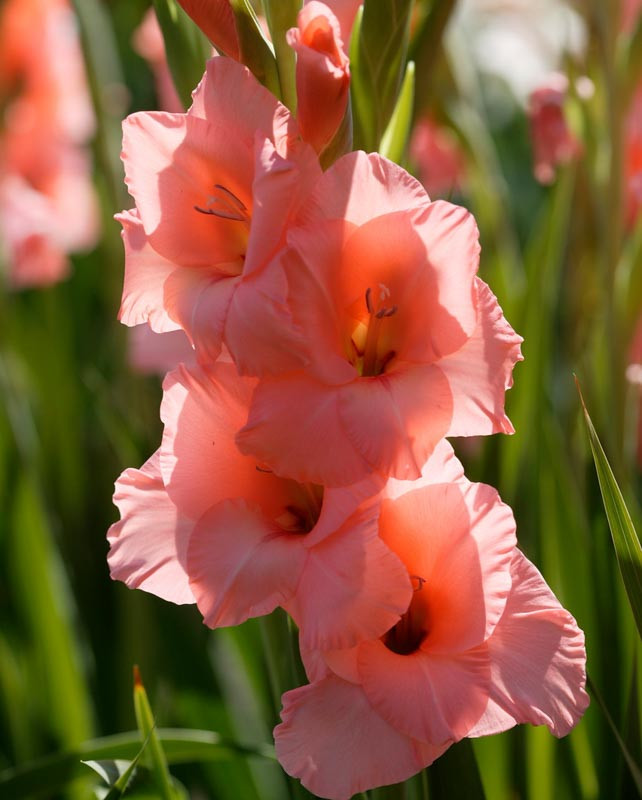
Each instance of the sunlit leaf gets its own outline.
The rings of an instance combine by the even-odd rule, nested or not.
[[[585,417],[592,452],[604,505],[621,574],[638,631],[642,637],[642,548],[624,499],[592,423],[581,393],[579,382],[576,380]]]
[[[249,0],[229,0],[235,15],[237,33],[239,38],[240,60],[249,67],[258,80],[266,86],[272,93],[281,99],[281,90],[277,65],[272,46],[264,36],[259,21]]]
[[[366,0],[362,18],[357,18],[353,32],[350,51],[351,65],[351,96],[352,100],[355,149],[377,150],[394,109],[404,74],[408,44],[410,15],[413,5],[411,0]]]
[[[413,62],[408,62],[401,90],[393,114],[382,138],[379,151],[384,156],[395,162],[400,163],[404,155],[410,132],[412,120],[414,98],[415,66]]]

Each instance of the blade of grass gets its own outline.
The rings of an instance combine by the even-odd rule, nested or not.
[[[639,634],[642,636],[642,548],[624,499],[591,420],[583,399],[579,382],[576,377],[576,383],[583,410],[603,501],[611,533],[617,561]]]
[[[157,734],[155,722],[143,683],[137,666],[134,666],[134,705],[137,722],[140,732],[148,744],[148,751],[145,759],[155,779],[158,790],[164,800],[177,800],[172,785],[165,755]]]

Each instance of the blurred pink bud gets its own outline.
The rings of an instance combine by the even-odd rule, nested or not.
[[[634,225],[642,209],[642,83],[634,95],[625,123],[625,160],[624,164],[625,176],[626,206],[626,218],[629,225]]]
[[[149,64],[154,76],[161,109],[170,112],[182,112],[184,109],[176,90],[167,62],[164,42],[161,30],[154,9],[150,8],[134,33],[133,40],[133,47]]]
[[[440,126],[429,117],[423,117],[414,127],[410,144],[410,155],[417,167],[418,176],[431,197],[448,197],[462,185],[465,168],[463,152],[455,137],[447,128]]]
[[[234,14],[229,0],[178,0],[180,5],[211,41],[214,46],[228,56],[237,60],[240,58],[240,49]]]
[[[346,51],[348,50],[353,24],[359,7],[363,4],[363,0],[325,0],[325,4],[329,7],[337,19],[339,23],[341,35]],[[306,5],[314,0],[306,0],[305,5]]]
[[[621,30],[627,32],[631,32],[635,27],[642,8],[642,0],[622,0],[621,7]]]
[[[312,0],[298,14],[298,27],[287,32],[287,41],[297,54],[296,80],[298,109],[297,115],[302,136],[319,154],[330,143],[346,112],[350,80],[349,61],[345,51],[339,22],[327,4]]]
[[[568,89],[568,79],[562,73],[552,73],[544,84],[532,92],[529,101],[529,112],[534,158],[534,174],[539,183],[548,184],[554,182],[557,167],[568,163],[581,155],[582,150],[581,143],[569,128],[564,111],[564,103]]]

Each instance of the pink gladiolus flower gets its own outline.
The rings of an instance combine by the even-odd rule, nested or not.
[[[544,85],[531,93],[529,104],[529,112],[534,158],[534,175],[540,183],[549,184],[555,181],[556,167],[569,163],[581,155],[582,149],[580,142],[569,128],[563,108],[568,89],[568,79],[562,73],[552,73]]]
[[[83,65],[72,12],[65,0],[7,0],[0,13],[0,101],[6,105],[0,142],[0,234],[9,270],[8,281],[14,287],[41,286],[61,280],[69,271],[68,253],[90,248],[95,242],[98,231],[96,204],[90,181],[90,163],[83,144],[93,131],[93,116],[84,76]]]
[[[404,566],[378,536],[378,498],[381,482],[370,478],[346,489],[329,489],[276,476],[251,457],[243,456],[235,446],[234,435],[245,419],[255,380],[237,376],[233,364],[220,362],[207,370],[181,367],[167,377],[161,414],[166,426],[160,451],[140,470],[127,470],[117,482],[115,500],[123,518],[109,530],[111,576],[175,602],[196,602],[208,626],[235,625],[250,617],[268,613],[280,604],[288,609],[301,629],[301,640],[309,647],[330,648],[351,646],[362,639],[380,635],[399,620],[413,592]],[[452,474],[451,454],[447,449],[439,456]]]
[[[380,536],[403,561],[413,582],[413,597],[402,619],[383,636],[348,649],[322,652],[301,650],[311,684],[285,693],[283,700],[282,723],[275,729],[276,753],[284,769],[320,797],[345,800],[357,792],[406,779],[429,764],[451,744],[465,737],[501,732],[519,723],[546,724],[555,736],[564,736],[576,724],[586,707],[584,637],[571,616],[560,605],[534,566],[516,548],[514,517],[491,487],[459,479],[447,483],[407,484],[382,503]]]
[[[240,56],[239,41],[234,14],[229,0],[178,0],[180,5],[205,34],[216,48],[231,58],[239,60]]]
[[[244,67],[229,59],[217,57],[208,62],[206,74],[193,96],[193,105],[187,114],[137,113],[125,120],[123,154],[127,183],[137,208],[121,215],[126,254],[125,279],[120,318],[127,326],[147,322],[158,332],[182,327],[190,337],[201,360],[215,361],[224,341],[242,370],[245,359],[253,359],[269,345],[254,325],[249,307],[262,281],[262,268],[282,243],[286,223],[320,170],[313,150],[296,139],[296,126],[290,114]],[[277,366],[280,354],[269,349]]]
[[[447,197],[460,187],[464,172],[464,162],[463,153],[455,138],[447,129],[439,126],[430,117],[424,117],[414,126],[410,146],[410,154],[418,169],[418,176],[430,196]]]
[[[288,333],[287,350],[293,357],[280,374],[263,377],[255,392],[248,421],[237,440],[242,450],[270,466],[277,473],[330,486],[347,485],[374,471],[400,478],[414,478],[441,437],[513,431],[503,409],[505,389],[511,385],[512,366],[520,357],[520,339],[506,322],[493,294],[476,276],[479,258],[478,232],[473,218],[466,210],[442,201],[431,202],[420,184],[399,167],[381,157],[357,152],[344,156],[325,173],[301,213],[302,225],[288,229],[287,245],[270,268],[275,309],[284,308],[284,328]],[[278,341],[280,330],[264,318],[262,324],[269,338]],[[282,281],[287,283],[287,297],[279,296]],[[304,368],[297,368],[295,358],[308,360]],[[295,326],[286,327],[288,312]]]
[[[317,0],[310,0],[298,14],[298,28],[292,28],[287,34],[287,41],[297,54],[296,76],[297,96],[297,116],[302,135],[320,154],[331,141],[337,131],[346,112],[350,82],[349,61],[344,49],[339,21],[326,4]]]
[[[354,22],[359,7],[363,5],[363,0],[324,0],[326,5],[329,7],[339,23],[341,38],[344,44],[344,48],[346,52],[348,51]],[[305,5],[316,0],[305,0]]]
[[[168,66],[163,37],[154,9],[150,8],[145,15],[143,20],[134,33],[133,44],[135,49],[149,64],[154,74],[160,107],[164,110],[170,112],[182,112],[184,108],[177,92]]]

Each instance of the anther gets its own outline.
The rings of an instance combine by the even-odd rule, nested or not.
[[[413,591],[420,591],[423,587],[424,583],[426,583],[426,579],[420,576],[414,575],[409,575],[413,587]],[[416,586],[415,584],[416,581]]]
[[[372,303],[372,291],[370,287],[368,287],[365,294],[365,300],[367,309],[370,314],[374,313],[374,309]]]

